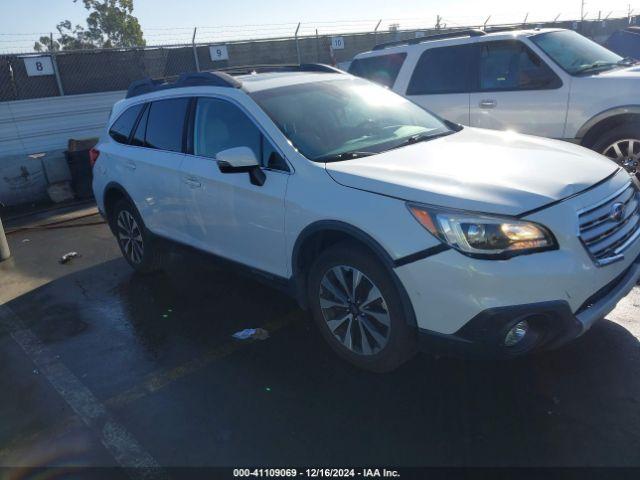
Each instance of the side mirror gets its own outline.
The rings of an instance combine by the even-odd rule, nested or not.
[[[251,183],[258,186],[264,185],[267,177],[260,167],[260,163],[253,150],[247,147],[236,147],[221,151],[216,156],[217,163],[219,168],[222,173],[249,173]]]

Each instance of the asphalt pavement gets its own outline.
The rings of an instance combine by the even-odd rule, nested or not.
[[[97,216],[75,221],[76,228],[23,230],[9,235],[13,258],[0,264],[0,393],[0,466],[140,466],[153,470],[176,466],[289,466],[293,465],[444,466],[638,466],[640,462],[640,288],[636,288],[607,319],[598,323],[585,336],[559,350],[512,361],[439,358],[421,354],[394,373],[379,375],[360,371],[339,360],[322,341],[305,314],[284,294],[187,252],[174,252],[166,273],[150,277],[137,277],[123,260],[106,225],[95,224]],[[234,341],[233,332],[259,326],[271,334],[265,341]],[[80,255],[65,265],[57,263],[61,255],[74,250]]]

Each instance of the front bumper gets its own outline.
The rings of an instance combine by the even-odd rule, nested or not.
[[[546,350],[556,348],[582,335],[597,321],[603,318],[614,309],[619,301],[631,291],[640,279],[640,256],[621,274],[586,300],[574,315],[568,301],[553,301],[486,309],[480,313],[453,334],[442,334],[419,328],[419,343],[423,351],[447,354],[459,354],[473,352],[484,355],[510,357],[541,350]],[[504,339],[508,331],[516,324],[524,320],[530,325],[530,331],[522,342],[512,347],[505,347]]]

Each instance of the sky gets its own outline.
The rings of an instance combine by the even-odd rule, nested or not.
[[[283,0],[238,0],[226,1],[204,0],[134,0],[134,13],[138,18],[149,45],[190,42],[194,27],[198,27],[198,41],[228,40],[293,35],[298,22],[302,22],[300,34],[313,34],[317,28],[320,34],[373,30],[378,20],[382,20],[380,30],[388,29],[390,24],[399,23],[401,28],[432,27],[438,14],[443,18],[442,23],[452,26],[482,24],[490,14],[490,23],[507,23],[523,21],[528,12],[529,21],[553,20],[559,13],[561,19],[574,19],[580,16],[581,0],[537,0],[533,1],[475,0],[324,0],[307,1]],[[30,51],[33,43],[41,34],[55,30],[55,25],[64,18],[83,25],[87,14],[81,1],[65,0],[0,0],[0,52]],[[608,0],[587,0],[584,7],[588,18],[597,18],[599,11],[603,17],[610,12],[612,17],[626,15],[630,1]],[[635,12],[640,13],[640,0],[636,0],[638,8]]]

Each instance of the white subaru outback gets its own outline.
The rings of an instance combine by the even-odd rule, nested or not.
[[[171,85],[142,81],[131,86],[127,98],[115,105],[105,133],[92,156],[95,161],[93,186],[100,211],[105,215],[127,261],[139,272],[152,272],[162,267],[164,240],[181,243],[232,262],[291,292],[303,308],[308,308],[326,340],[339,355],[361,367],[376,371],[393,370],[420,348],[449,351],[465,348],[502,356],[513,356],[558,346],[578,336],[613,309],[640,278],[640,192],[637,180],[605,156],[565,142],[461,126],[444,121],[395,93],[370,82],[321,65],[304,65],[232,77],[223,73],[187,74]]]
[[[622,57],[573,31],[558,29],[526,30],[485,32],[477,30],[458,31],[378,45],[372,51],[357,55],[350,67],[350,73],[381,83],[444,118],[464,125],[517,132],[565,140],[582,145],[604,154],[634,173],[639,171],[640,145],[640,69],[634,60]]]

